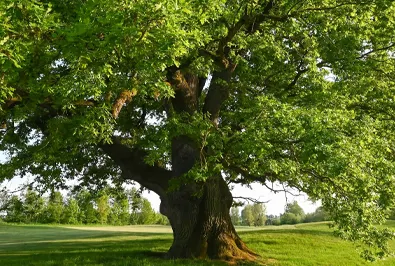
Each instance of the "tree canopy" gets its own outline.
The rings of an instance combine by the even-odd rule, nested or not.
[[[267,185],[275,181],[307,193],[314,200],[321,199],[323,205],[332,215],[341,236],[365,244],[367,259],[387,253],[385,240],[393,236],[391,232],[375,225],[384,221],[395,200],[394,175],[394,127],[395,5],[393,0],[351,1],[345,0],[256,0],[252,1],[220,0],[201,1],[189,0],[126,0],[120,1],[90,0],[2,0],[0,7],[0,116],[1,123],[0,147],[7,155],[7,161],[1,164],[0,179],[6,179],[31,173],[44,188],[63,187],[68,179],[78,178],[82,185],[103,186],[109,178],[115,183],[136,181],[160,195],[164,206],[173,206],[160,209],[169,217],[174,230],[180,222],[171,210],[176,210],[175,197],[166,196],[173,190],[195,198],[187,201],[192,206],[200,195],[213,196],[209,186],[202,192],[201,187],[220,175],[226,182],[247,184],[257,182]],[[175,244],[180,237],[175,232]]]

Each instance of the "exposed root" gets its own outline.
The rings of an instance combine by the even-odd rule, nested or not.
[[[237,237],[235,239],[227,234],[223,234],[214,242],[218,242],[213,245],[217,246],[217,254],[213,258],[228,262],[230,264],[237,264],[240,262],[255,262],[260,256],[254,252],[247,247],[241,239]]]

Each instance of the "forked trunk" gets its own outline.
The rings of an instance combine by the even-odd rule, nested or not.
[[[248,260],[256,260],[256,254],[249,250],[239,237],[231,221],[229,210],[232,204],[232,196],[226,183],[221,177],[217,177],[208,179],[199,190],[196,185],[181,188],[178,192],[171,193],[167,199],[162,202],[161,210],[169,219],[173,230],[174,238],[173,243],[168,253],[168,257],[173,258],[209,258],[229,261]]]

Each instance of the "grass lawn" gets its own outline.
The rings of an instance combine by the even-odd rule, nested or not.
[[[216,261],[188,260],[164,260],[160,258],[171,245],[172,237],[170,228],[165,226],[121,226],[117,227],[107,226],[57,226],[35,225],[12,225],[0,224],[0,266],[17,265],[38,265],[42,266],[53,265],[121,265],[146,266],[151,265],[226,265],[225,263]],[[389,258],[385,260],[373,263],[369,263],[362,260],[352,244],[334,237],[326,224],[317,223],[292,226],[266,227],[257,231],[244,227],[237,228],[241,236],[250,247],[262,256],[261,262],[265,265],[310,265],[314,266],[321,265],[345,266],[358,265],[395,265],[395,258]],[[395,252],[395,242],[391,242],[391,247]],[[249,264],[244,265],[258,265],[257,263]],[[395,228],[395,223],[389,224]]]

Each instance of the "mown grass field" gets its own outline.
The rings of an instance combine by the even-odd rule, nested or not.
[[[165,226],[125,226],[119,227],[75,226],[13,225],[0,224],[0,266],[17,265],[35,265],[39,266],[58,265],[131,265],[135,266],[162,265],[225,265],[225,263],[216,261],[188,260],[164,260],[160,258],[171,245],[172,237],[170,228]],[[266,227],[256,231],[255,228],[238,227],[241,236],[250,247],[262,256],[261,263],[249,263],[244,265],[310,265],[314,266],[321,265],[345,266],[358,265],[395,265],[395,257],[373,263],[368,263],[361,259],[353,244],[341,240],[333,236],[331,231],[326,224],[318,223],[293,226]],[[395,241],[390,244],[395,253]],[[395,222],[390,222],[391,226],[395,227]]]

